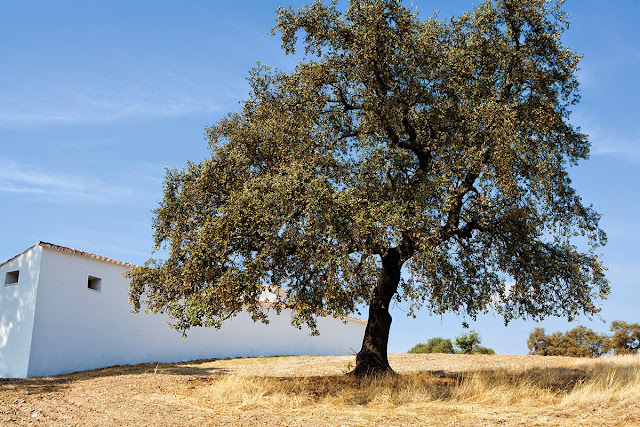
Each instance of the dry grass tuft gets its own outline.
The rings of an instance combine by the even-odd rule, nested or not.
[[[452,386],[459,380],[451,378],[438,378],[426,372],[402,375],[362,379],[344,375],[313,377],[295,377],[281,378],[233,375],[224,376],[210,382],[208,386],[202,389],[199,398],[201,402],[212,405],[222,404],[233,405],[239,408],[252,407],[298,409],[312,405],[325,405],[342,407],[373,404],[398,405],[421,403],[433,400],[441,400],[451,397]]]
[[[584,368],[587,372],[585,380],[581,382],[562,398],[562,405],[568,407],[608,407],[612,406],[624,408],[636,407],[640,401],[640,358],[636,356],[619,356],[596,360],[589,364],[585,364]]]

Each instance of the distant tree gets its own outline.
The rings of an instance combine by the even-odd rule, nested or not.
[[[549,339],[545,332],[545,328],[535,328],[530,334],[527,341],[527,345],[529,349],[530,354],[541,355],[547,356],[549,349]]]
[[[640,324],[636,323],[630,324],[623,321],[614,321],[611,325],[610,330],[613,334],[610,341],[610,347],[616,355],[639,353],[640,349]]]
[[[446,339],[439,337],[435,337],[429,339],[426,343],[422,344],[422,343],[416,345],[409,350],[408,353],[444,353],[451,354],[455,352],[452,343],[450,339]]]
[[[531,354],[551,356],[592,357],[599,357],[609,351],[609,337],[605,334],[599,334],[583,326],[579,326],[564,333],[560,332],[556,332],[550,335],[546,335],[544,328],[537,328],[532,331],[527,342]]]
[[[571,184],[567,168],[588,157],[590,142],[570,121],[570,108],[579,100],[577,74],[580,56],[561,43],[568,17],[558,0],[486,0],[471,12],[450,20],[421,19],[400,0],[351,0],[342,14],[336,2],[317,1],[299,9],[279,8],[277,25],[286,54],[304,46],[305,55],[292,72],[271,71],[262,67],[250,72],[251,93],[239,112],[231,114],[207,129],[211,158],[166,173],[163,199],[154,215],[155,247],[169,249],[166,261],[153,260],[131,271],[130,300],[136,309],[168,313],[179,331],[194,326],[216,326],[246,309],[255,320],[267,321],[267,315],[257,300],[264,286],[278,285],[285,291],[275,309],[292,308],[294,326],[308,325],[315,332],[318,315],[354,313],[360,304],[369,304],[368,322],[353,374],[362,375],[390,372],[387,349],[391,320],[389,308],[393,299],[410,301],[410,315],[423,304],[435,313],[458,312],[473,318],[492,307],[508,321],[519,317],[574,316],[599,312],[594,303],[610,290],[595,249],[606,240],[596,211],[584,205]],[[403,267],[415,277],[412,281],[401,280]],[[577,235],[588,243],[584,251],[574,242]]]
[[[565,334],[565,339],[573,350],[573,353],[568,355],[579,357],[599,357],[608,351],[609,339],[605,334],[599,334],[583,326],[579,326],[572,329]]]
[[[467,333],[464,333],[456,337],[455,340],[456,345],[460,350],[461,353],[472,354],[481,342],[481,339],[479,334],[473,330],[472,330]]]

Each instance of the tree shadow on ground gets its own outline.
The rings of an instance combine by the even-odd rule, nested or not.
[[[52,378],[40,378],[18,379],[0,379],[0,395],[4,395],[6,393],[15,393],[16,400],[21,395],[45,394],[58,392],[64,390],[71,381],[66,378],[61,378],[56,377]],[[16,401],[8,403],[20,403]]]
[[[133,365],[120,365],[50,377],[20,378],[14,378],[0,379],[0,393],[14,391],[26,394],[43,394],[57,392],[65,389],[72,383],[100,378],[122,376],[156,374],[208,377],[231,374],[231,370],[224,368],[217,368],[210,366],[215,359],[210,360],[200,360],[178,363],[149,363]]]

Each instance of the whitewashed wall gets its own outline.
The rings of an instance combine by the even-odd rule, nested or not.
[[[23,378],[27,376],[31,341],[31,332],[33,327],[36,299],[39,267],[42,250],[41,246],[35,246],[23,254],[0,267],[0,377],[11,378]],[[7,272],[11,272],[19,270],[19,282],[14,285],[5,286],[5,279]]]
[[[27,376],[47,376],[114,365],[150,362],[169,362],[208,358],[268,355],[341,355],[358,352],[366,325],[352,321],[345,324],[339,319],[323,318],[318,321],[321,336],[311,337],[308,330],[298,330],[290,325],[290,313],[283,311],[281,316],[271,315],[269,325],[252,322],[248,315],[240,315],[224,324],[222,329],[196,328],[190,330],[186,339],[179,332],[169,328],[164,317],[157,315],[133,314],[127,301],[128,281],[122,277],[127,267],[43,247],[42,257],[29,365]],[[96,292],[87,288],[87,280],[89,276],[102,278],[101,292]]]

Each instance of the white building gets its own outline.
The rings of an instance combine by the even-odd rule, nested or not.
[[[122,276],[134,265],[45,242],[41,242],[0,265],[0,343],[0,377],[24,377],[48,376],[115,365],[155,362],[171,362],[215,358],[280,355],[343,355],[356,352],[360,347],[366,322],[359,319],[326,317],[318,320],[319,336],[309,336],[309,330],[298,330],[290,325],[290,312],[284,309],[281,315],[270,313],[270,324],[254,323],[248,314],[242,314],[224,323],[220,331],[213,328],[191,328],[186,339],[177,331],[168,327],[166,317],[159,315],[134,314],[128,302],[129,281]]]

